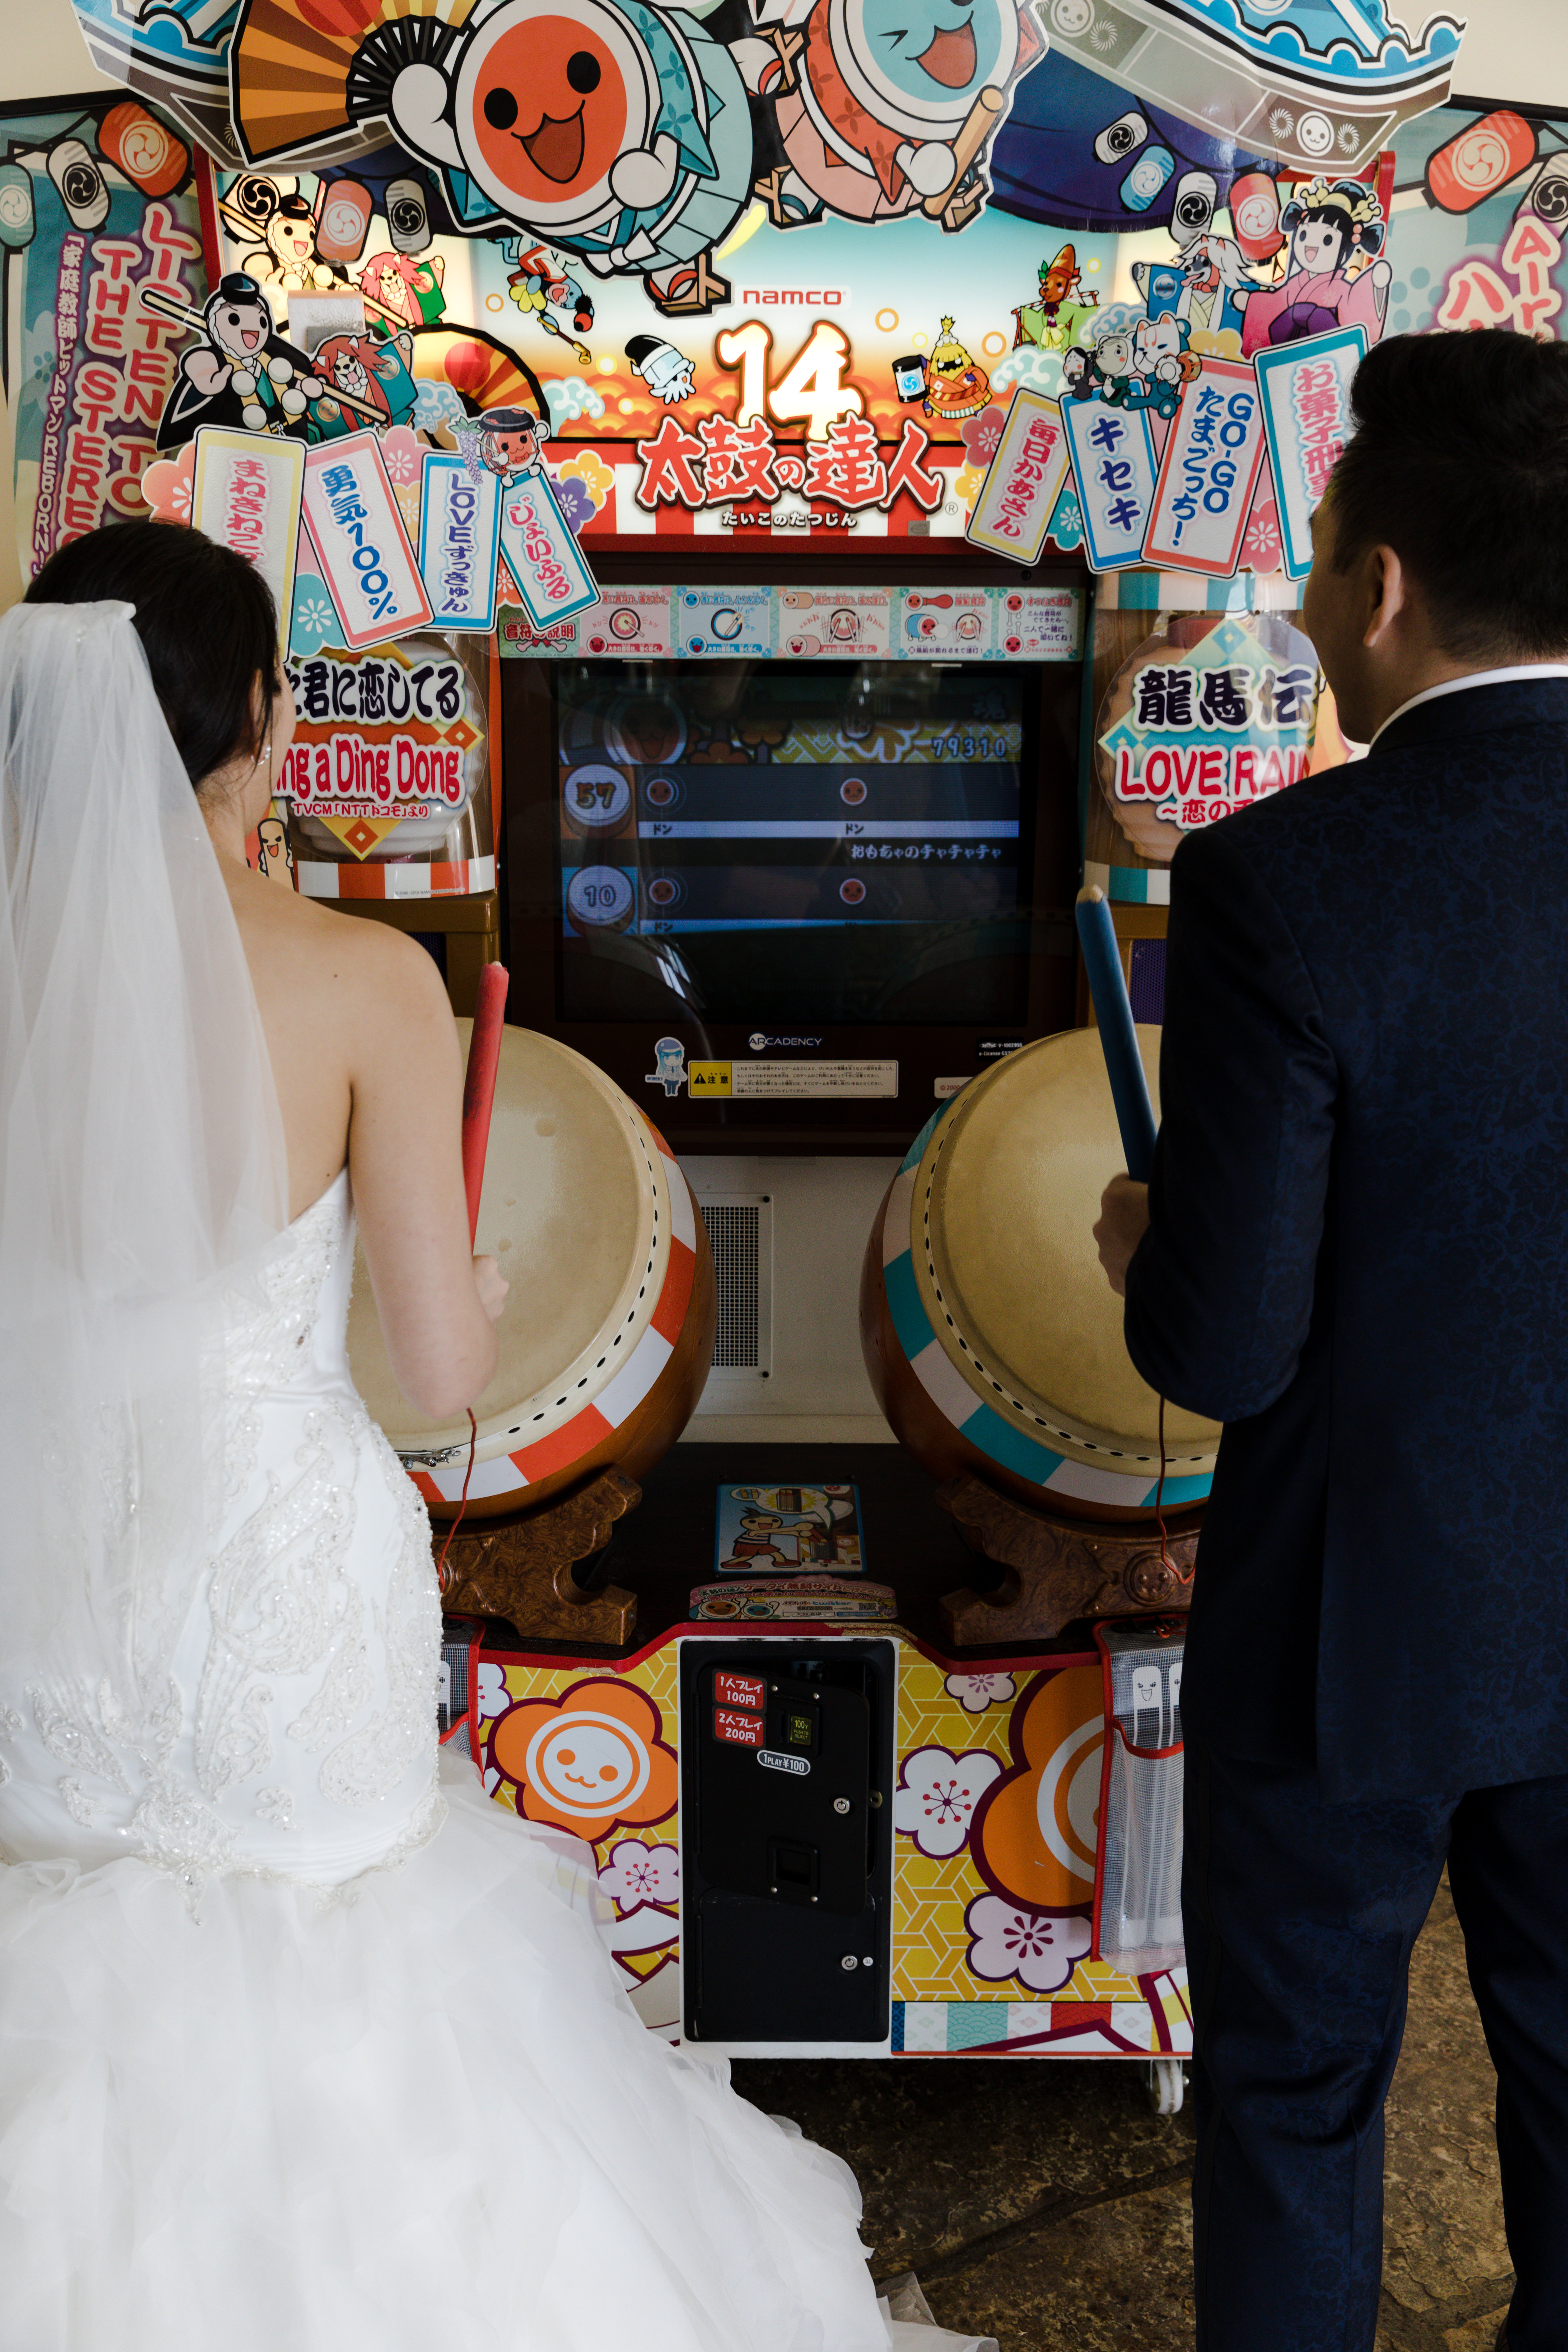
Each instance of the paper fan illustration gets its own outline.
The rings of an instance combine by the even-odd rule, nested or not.
[[[729,298],[729,284],[710,268],[712,254],[751,200],[753,140],[745,89],[728,50],[692,16],[632,0],[445,0],[421,11],[413,0],[299,0],[305,20],[282,0],[244,0],[229,58],[236,135],[251,163],[310,157],[334,146],[347,129],[385,123],[402,146],[438,173],[454,223],[467,235],[510,229],[583,258],[599,274],[637,275],[666,312],[706,311]]]

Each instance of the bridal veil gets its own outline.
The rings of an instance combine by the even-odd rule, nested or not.
[[[286,1220],[286,1151],[259,1013],[217,858],[160,708],[129,604],[18,604],[0,618],[0,1616],[8,1642],[138,1723],[163,1703],[168,1664],[222,1508],[222,1468],[202,1394],[217,1360],[221,1293],[247,1287]]]

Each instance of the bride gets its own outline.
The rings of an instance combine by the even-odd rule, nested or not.
[[[149,522],[110,527],[57,553],[0,628],[0,2347],[16,2352],[830,2352],[964,2342],[888,2320],[867,2273],[848,2169],[734,2095],[724,2066],[671,2051],[639,2024],[596,1937],[591,1853],[503,1813],[435,1742],[439,1608],[423,1507],[352,1386],[343,1339],[356,1216],[393,1367],[412,1403],[447,1417],[485,1387],[506,1285],[469,1249],[459,1160],[459,1050],[437,970],[416,944],[279,891],[244,862],[294,726],[268,589],[246,563],[190,530]]]

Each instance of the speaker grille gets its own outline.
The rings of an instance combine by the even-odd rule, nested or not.
[[[713,1255],[718,1293],[718,1318],[711,1363],[714,1370],[755,1371],[762,1368],[760,1297],[762,1206],[757,1202],[702,1204],[702,1213]]]

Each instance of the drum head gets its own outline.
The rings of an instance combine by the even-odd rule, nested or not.
[[[1031,1437],[1107,1469],[1152,1474],[1158,1469],[1158,1398],[1134,1370],[1122,1339],[1122,1303],[1110,1289],[1091,1235],[1104,1186],[1125,1164],[1098,1031],[1082,1029],[1047,1038],[1016,1052],[969,1084],[932,1132],[917,1177],[912,1209],[912,1262],[924,1305],[942,1348],[974,1393]],[[1164,1433],[1171,1470],[1184,1475],[1212,1463],[1218,1426],[1167,1404]],[[1142,1026],[1138,1034],[1156,1112],[1159,1029]]]
[[[480,1460],[542,1438],[589,1405],[626,1362],[653,1312],[668,1253],[671,1223],[668,1181],[648,1128],[617,1087],[582,1056],[545,1036],[510,1025],[504,1027],[476,1246],[496,1257],[510,1289],[500,1321],[497,1374],[475,1406]],[[349,1346],[353,1375],[369,1410],[401,1453],[468,1445],[468,1424],[434,1423],[408,1403],[392,1378],[363,1256],[359,1253],[349,1320]],[[470,1023],[458,1023],[466,1056]]]

